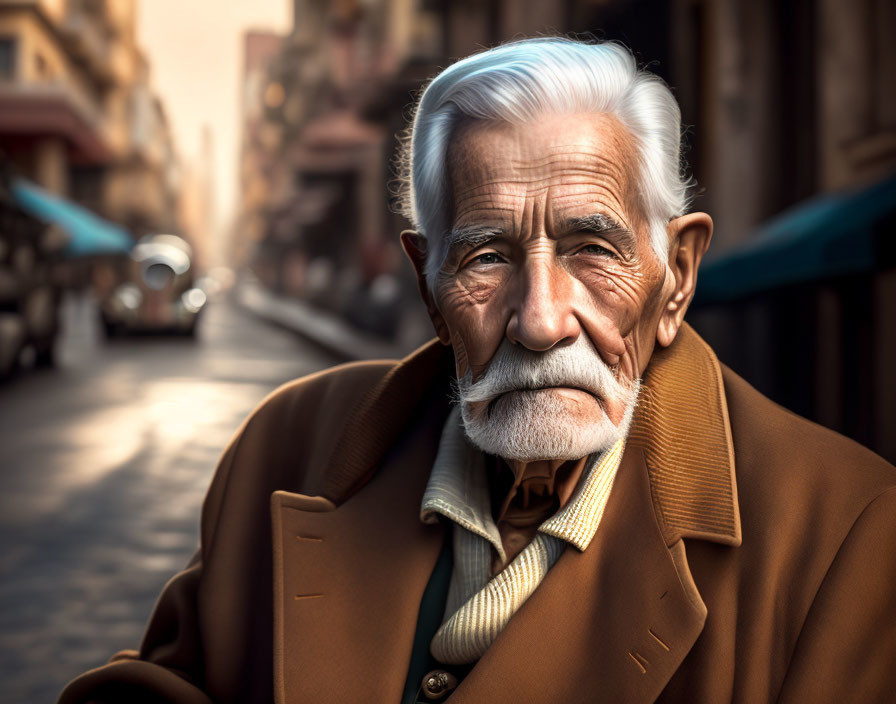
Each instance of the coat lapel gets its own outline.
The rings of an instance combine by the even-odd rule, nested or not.
[[[443,543],[443,527],[423,524],[419,517],[422,495],[435,454],[443,416],[438,404],[430,404],[379,463],[375,481],[368,482],[338,506],[329,499],[278,491],[272,496],[274,554],[275,698],[278,704],[303,703],[398,702],[401,696],[411,652],[420,601]]]
[[[707,611],[690,579],[686,566],[668,550],[654,515],[646,464],[640,448],[627,449],[598,532],[584,554],[569,546],[549,573],[452,696],[451,702],[623,702],[634,704],[654,701],[702,631]]]

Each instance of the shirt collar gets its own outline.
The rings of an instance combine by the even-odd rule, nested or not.
[[[438,519],[436,514],[440,514],[490,542],[504,560],[505,556],[500,535],[491,513],[489,492],[485,470],[485,455],[470,443],[464,432],[459,407],[454,406],[446,421],[428,484],[424,492],[421,508],[421,520],[427,523],[435,523]]]
[[[583,551],[587,548],[597,529],[603,514],[625,448],[625,439],[619,439],[608,451],[590,456],[586,474],[581,478],[571,499],[557,514],[547,520],[539,527],[539,531],[562,539]]]
[[[455,406],[447,418],[429,480],[423,495],[420,517],[423,522],[436,523],[439,514],[488,541],[495,549],[502,561],[506,561],[506,556],[498,529],[492,516],[484,453],[471,444],[464,432],[459,407]],[[569,502],[557,513],[541,524],[538,531],[561,539],[584,551],[595,534],[603,513],[623,452],[625,441],[620,439],[611,449],[589,457],[585,470]]]

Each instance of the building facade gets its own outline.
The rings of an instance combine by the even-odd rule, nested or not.
[[[135,0],[0,0],[0,153],[22,175],[58,195],[68,197],[129,229],[135,235],[177,227],[172,217],[176,195],[177,161],[168,122],[160,100],[151,89],[149,64],[136,42]]]

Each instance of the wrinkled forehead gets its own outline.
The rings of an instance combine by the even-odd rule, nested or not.
[[[634,140],[627,128],[614,116],[602,113],[591,114],[549,115],[527,124],[470,120],[461,122],[454,133],[448,155],[448,168],[456,225],[470,209],[478,211],[495,206],[499,216],[502,209],[511,209],[522,199],[548,191],[552,197],[548,205],[551,209],[580,208],[602,203],[612,210],[626,210],[629,218],[635,218],[637,207],[637,154]]]

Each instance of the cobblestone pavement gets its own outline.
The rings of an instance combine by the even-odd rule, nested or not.
[[[115,650],[138,647],[145,622],[164,583],[185,564],[198,545],[199,508],[219,455],[241,421],[266,394],[282,382],[333,364],[334,360],[285,331],[270,327],[222,301],[212,303],[201,323],[198,341],[140,337],[105,343],[100,340],[94,308],[88,299],[68,300],[64,306],[65,329],[56,370],[31,372],[0,386],[0,702],[52,703],[70,677],[104,662]]]

